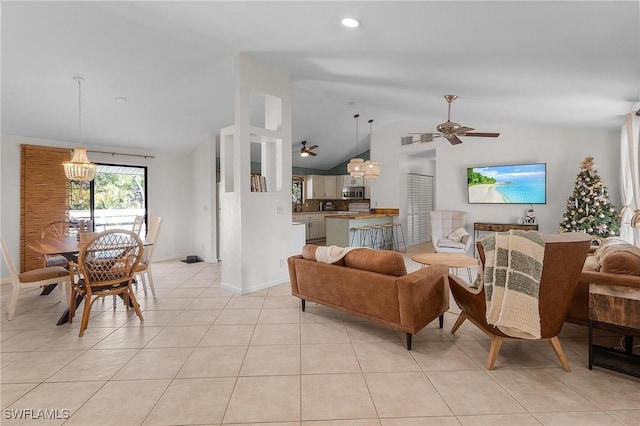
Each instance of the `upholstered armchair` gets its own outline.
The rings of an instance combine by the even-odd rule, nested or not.
[[[539,296],[538,305],[540,321],[540,340],[549,340],[564,369],[570,372],[570,367],[557,336],[561,330],[569,309],[590,246],[591,238],[585,233],[565,233],[557,235],[543,235],[545,244],[539,288]],[[502,343],[506,340],[526,340],[506,335],[496,327],[487,323],[486,317],[487,307],[485,289],[483,285],[473,288],[456,276],[449,275],[449,283],[454,298],[462,312],[450,332],[455,333],[465,320],[469,320],[492,339],[486,369],[493,369]],[[485,265],[485,255],[482,244],[478,243],[477,247],[481,262]]]
[[[431,234],[432,243],[436,252],[451,253],[459,253],[466,254],[472,243],[472,239],[470,235],[466,230],[467,213],[462,211],[448,210],[434,210],[430,212]]]

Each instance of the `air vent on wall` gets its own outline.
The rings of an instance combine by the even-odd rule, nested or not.
[[[409,136],[406,136],[401,138],[401,145],[408,145],[413,143],[413,137]]]

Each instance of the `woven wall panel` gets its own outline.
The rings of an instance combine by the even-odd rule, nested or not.
[[[58,148],[28,145],[21,145],[21,195],[20,224],[21,228],[20,249],[20,268],[21,272],[43,267],[43,259],[41,255],[26,247],[26,241],[36,238],[40,238],[40,233],[45,226],[53,221],[68,220],[69,214],[69,182],[66,178],[62,164],[65,161],[70,160],[70,150],[65,148]]]

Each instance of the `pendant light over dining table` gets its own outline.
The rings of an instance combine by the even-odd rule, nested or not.
[[[95,177],[97,166],[96,164],[90,162],[86,153],[86,148],[74,148],[71,160],[63,163],[65,174],[68,179],[75,182],[87,183],[93,180]],[[82,143],[82,106],[81,101],[82,99],[81,86],[84,79],[81,77],[74,77],[74,79],[78,84],[78,112],[79,143]]]

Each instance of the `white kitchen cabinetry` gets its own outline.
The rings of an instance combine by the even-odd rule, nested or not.
[[[331,175],[309,175],[305,177],[305,193],[307,199],[323,200],[324,199],[337,199],[337,187],[336,182],[337,176]]]
[[[360,187],[364,186],[364,178],[362,177],[353,177],[349,175],[343,175],[337,177],[341,179],[340,180],[339,186],[344,187]]]
[[[330,176],[324,176],[324,199],[334,199],[338,198],[337,195],[337,176],[328,175]]]
[[[321,227],[320,223],[322,220],[322,229],[324,229],[324,216],[319,214],[305,214],[301,215],[297,214],[292,215],[292,220],[295,222],[304,223],[306,230],[306,241],[322,238],[325,236],[321,234]]]

